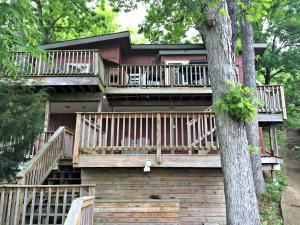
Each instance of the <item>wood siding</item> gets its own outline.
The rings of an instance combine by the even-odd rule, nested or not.
[[[49,131],[53,131],[57,130],[60,126],[65,126],[73,130],[75,130],[76,122],[76,115],[75,113],[73,114],[50,114],[50,119],[48,129]]]
[[[134,218],[128,221],[126,220],[120,221],[120,218],[127,216],[123,214],[118,214],[128,206],[128,203],[120,203],[122,201],[140,201],[145,203],[148,201],[155,201],[150,199],[150,195],[158,195],[161,199],[157,200],[158,204],[164,201],[176,200],[179,201],[180,211],[180,225],[186,225],[201,224],[205,222],[210,223],[215,223],[224,224],[226,215],[225,210],[225,205],[223,181],[222,173],[220,169],[198,169],[176,168],[169,169],[165,168],[151,168],[151,172],[145,174],[142,168],[97,168],[93,169],[89,168],[82,168],[82,184],[86,184],[91,183],[96,184],[96,199],[103,201],[119,200],[119,205],[120,211],[113,211],[109,214],[103,214],[105,210],[103,205],[96,203],[95,210],[95,217],[98,224],[132,224]],[[137,219],[138,224],[154,224],[148,220],[142,221]],[[177,224],[175,220],[170,223],[165,222],[164,224]],[[151,214],[146,214],[143,218],[151,217]],[[138,209],[131,205],[133,212]]]
[[[148,54],[144,52],[140,53],[130,54],[123,54],[122,57],[122,64],[139,64],[143,65],[152,64],[155,62],[156,58],[156,54]]]
[[[114,42],[109,42],[111,43],[107,43],[104,45],[99,46],[99,49],[101,57],[104,59],[112,61],[116,63],[120,63],[121,58],[120,45],[118,43]]]

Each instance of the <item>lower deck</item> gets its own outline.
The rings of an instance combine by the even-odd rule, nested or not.
[[[153,224],[167,225],[172,224],[190,225],[197,224],[225,224],[226,218],[226,214],[223,179],[221,169],[171,168],[151,168],[151,172],[145,173],[141,168],[81,168],[81,174],[82,184],[88,184],[92,183],[96,185],[96,190],[95,192],[96,200],[94,212],[94,224]]]

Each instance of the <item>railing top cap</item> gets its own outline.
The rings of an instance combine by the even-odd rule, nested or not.
[[[0,185],[0,188],[56,188],[73,187],[96,187],[96,185],[94,184],[83,184],[77,185],[79,184],[75,185],[77,184],[71,185],[19,185],[15,184],[17,185],[7,184],[2,184],[4,185]]]
[[[157,111],[155,112],[143,111],[141,112],[76,112],[76,114],[152,114],[163,113],[167,113],[176,114],[174,113],[183,114],[181,113],[190,114],[215,114],[215,112],[197,111],[188,111],[190,112],[184,111]]]
[[[268,85],[255,85],[258,87],[264,87],[277,86],[283,86],[283,84],[270,84]]]
[[[41,51],[50,52],[66,52],[81,51],[88,51],[99,52],[99,49],[72,49],[70,50],[43,50]],[[31,52],[19,51],[15,51],[13,52],[11,53],[29,53]]]
[[[205,66],[203,65],[207,66],[208,64],[205,62],[204,62],[200,64],[188,64],[182,65],[166,64],[121,64],[113,66],[109,66],[111,67],[126,66],[142,66],[140,67],[145,66]]]

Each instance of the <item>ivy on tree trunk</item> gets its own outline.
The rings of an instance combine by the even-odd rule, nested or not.
[[[253,178],[247,139],[246,130],[243,122],[233,118],[226,112],[221,115],[217,115],[216,119],[218,130],[218,134],[222,167],[224,178],[224,187],[226,203],[227,224],[234,225],[255,225],[260,224],[259,214]],[[227,82],[237,83],[237,71],[235,65],[235,53],[232,47],[232,32],[231,21],[229,17],[219,15],[217,10],[211,8],[205,12],[211,20],[202,24],[200,30],[204,38],[208,54],[208,64],[214,103],[224,96],[229,90]],[[225,0],[221,6],[224,11],[228,13],[227,4]]]

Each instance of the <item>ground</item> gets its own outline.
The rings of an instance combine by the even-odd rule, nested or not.
[[[284,222],[285,225],[300,225],[300,151],[288,151],[287,153],[286,164],[286,179],[287,185],[283,193],[282,198],[281,205]]]

